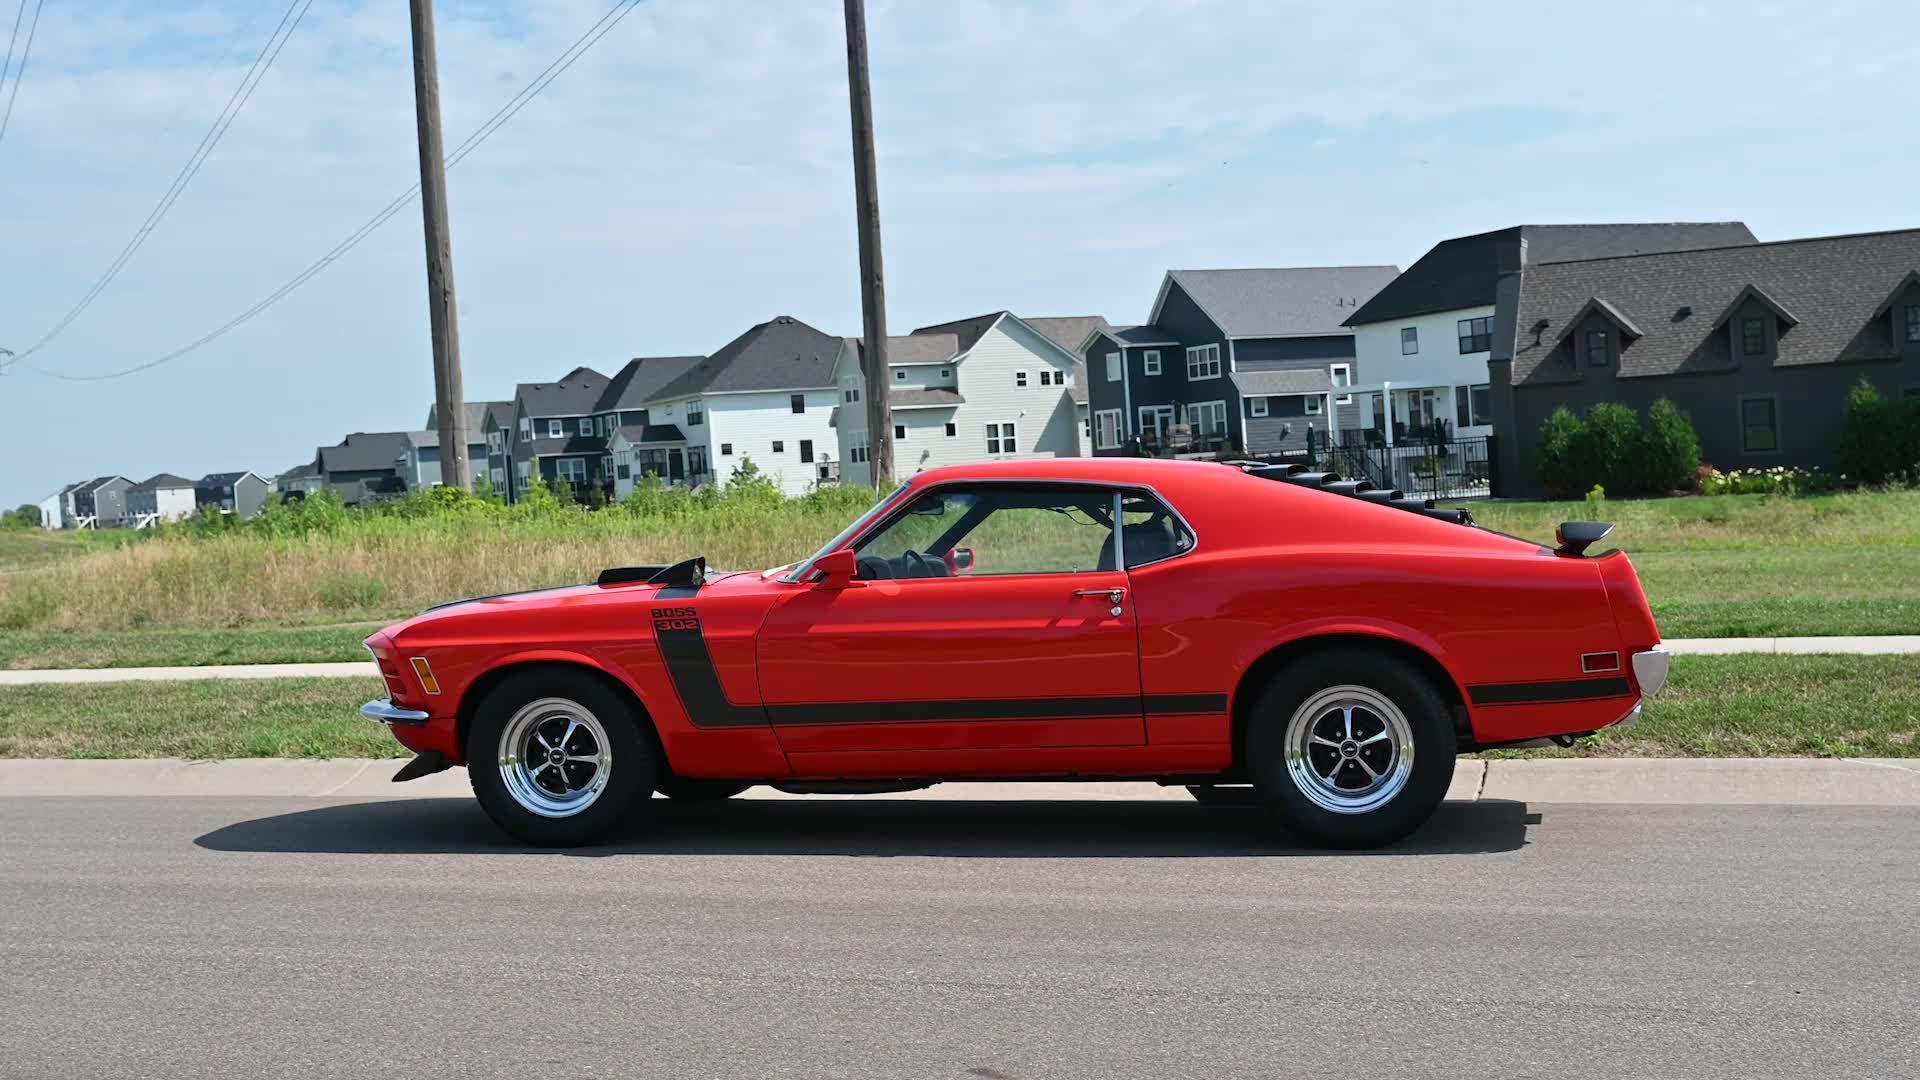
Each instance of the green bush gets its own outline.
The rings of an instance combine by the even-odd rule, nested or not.
[[[1850,391],[1836,454],[1836,463],[1843,475],[1858,482],[1875,485],[1884,484],[1899,477],[1903,470],[1900,431],[1896,412],[1871,383],[1862,378]]]
[[[1691,484],[1700,466],[1698,439],[1688,415],[1663,398],[1650,409],[1650,424],[1644,427],[1634,410],[1611,402],[1595,405],[1583,420],[1563,407],[1555,410],[1542,426],[1535,454],[1535,469],[1544,486],[1554,495],[1568,498],[1597,486],[1620,494],[1664,494]]]

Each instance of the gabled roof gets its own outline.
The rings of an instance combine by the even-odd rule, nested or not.
[[[1559,336],[1563,340],[1590,313],[1599,312],[1611,321],[1623,332],[1623,336],[1629,341],[1636,340],[1644,335],[1637,325],[1614,305],[1601,297],[1596,296],[1589,298],[1573,316],[1566,320]]]
[[[512,402],[466,402],[464,416],[466,428],[471,434],[482,431],[489,411],[497,406],[511,411]],[[423,430],[437,430],[437,404],[430,406]]]
[[[206,474],[196,483],[195,487],[221,487],[230,486],[247,476],[252,475],[259,479],[263,479],[250,471],[237,471]],[[305,466],[311,473],[314,468],[313,463],[309,462]]]
[[[377,433],[351,433],[337,446],[319,448],[317,456],[321,470],[325,473],[390,470],[397,471],[397,463],[408,447],[408,432],[381,432]]]
[[[1520,276],[1512,321],[1495,328],[1494,360],[1511,353],[1511,380],[1517,385],[1562,381],[1580,377],[1556,352],[1563,327],[1594,297],[1601,298],[1645,333],[1621,353],[1614,375],[1635,377],[1733,370],[1739,363],[1723,324],[1713,318],[1731,298],[1751,287],[1764,293],[1777,310],[1790,311],[1799,321],[1792,334],[1779,337],[1775,366],[1788,366],[1891,359],[1901,354],[1883,304],[1887,289],[1920,267],[1920,229],[1534,265]]]
[[[643,444],[685,442],[685,437],[681,429],[677,425],[650,424],[630,424],[619,426],[618,435],[629,443],[637,445]]]
[[[1095,336],[1105,336],[1128,347],[1147,346],[1179,347],[1180,343],[1158,327],[1150,325],[1092,327],[1082,338],[1075,348],[1075,352],[1084,351]]]
[[[912,332],[913,336],[930,335],[951,335],[955,340],[955,353],[968,351],[1000,318],[1008,314],[1004,309],[976,316],[918,328]],[[900,339],[889,336],[890,363],[894,342]]]
[[[697,355],[684,356],[638,357],[631,360],[614,375],[591,411],[598,413],[639,409],[658,396],[660,389],[683,376],[705,358]]]
[[[1348,316],[1342,325],[1353,326],[1494,304],[1500,245],[1526,240],[1528,265],[1648,253],[1751,244],[1756,241],[1750,230],[1741,222],[1711,223],[1655,223],[1523,225],[1442,241]]]
[[[1107,319],[1099,316],[1045,317],[1020,317],[1005,309],[965,319],[918,328],[907,338],[889,337],[889,364],[924,362],[917,359],[901,359],[900,350],[904,349],[911,357],[935,350],[935,346],[916,346],[913,339],[952,340],[952,350],[948,357],[969,352],[990,329],[1004,319],[1012,319],[1070,355],[1077,355],[1077,351],[1091,333],[1110,328]],[[859,339],[848,339],[857,344]]]
[[[1112,328],[1108,320],[1100,316],[1071,316],[1067,317],[1022,317],[1020,321],[1064,351],[1078,357],[1080,347],[1091,333]]]
[[[962,404],[966,401],[958,390],[947,388],[906,388],[889,391],[888,398],[890,408],[898,409],[951,408]]]
[[[82,483],[76,490],[83,492],[89,492],[94,491],[107,484],[117,481],[131,485],[131,481],[124,477],[116,474],[94,478]]]
[[[825,333],[791,316],[778,316],[753,327],[657,391],[657,401],[713,393],[730,393],[832,387],[833,367],[844,340]]]
[[[1727,304],[1713,324],[1717,328],[1725,325],[1748,300],[1755,300],[1772,312],[1778,321],[1788,327],[1796,326],[1800,321],[1778,301],[1765,290],[1750,282]]]
[[[588,368],[579,367],[552,383],[523,383],[516,387],[515,403],[530,418],[581,416],[592,413],[595,405],[610,382],[607,376]]]
[[[1892,307],[1909,288],[1915,285],[1920,285],[1920,269],[1914,269],[1908,271],[1894,286],[1874,312],[1875,317],[1886,315]]]
[[[514,401],[489,403],[485,415],[482,430],[507,430],[513,426],[514,410]]]
[[[1253,338],[1344,334],[1344,321],[1398,275],[1398,268],[1392,265],[1255,269],[1184,270],[1168,271],[1148,322],[1157,324],[1170,287],[1177,284],[1225,335],[1231,338]]]
[[[319,475],[316,462],[308,461],[289,468],[278,475],[277,479],[282,482],[311,478]],[[226,486],[234,480],[221,480],[222,476],[236,479],[249,474],[243,473],[224,473],[222,474],[212,474],[202,479],[200,487]]]
[[[1323,394],[1332,391],[1331,375],[1326,367],[1259,371],[1238,371],[1231,373],[1230,378],[1242,395],[1257,396]]]
[[[889,335],[887,339],[887,359],[889,367],[897,366],[939,363],[952,360],[962,349],[959,335],[949,332],[931,332],[917,329],[912,335],[904,336]],[[860,337],[845,338],[848,345],[856,351],[862,370],[865,370],[865,352],[864,339]]]
[[[134,486],[139,490],[157,490],[164,489],[173,490],[195,487],[195,482],[181,477],[177,475],[163,472],[153,476]]]

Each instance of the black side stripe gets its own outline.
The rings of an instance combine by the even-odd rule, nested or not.
[[[1468,687],[1470,701],[1476,705],[1528,704],[1575,701],[1626,696],[1632,693],[1631,685],[1625,677],[1599,679],[1584,679],[1498,684],[1484,684]]]
[[[690,721],[699,728],[764,727],[768,722],[766,711],[760,706],[736,706],[727,699],[702,633],[695,619],[674,620],[655,618],[655,632],[658,646],[668,674],[680,697]],[[669,622],[691,624],[668,626]]]
[[[1206,714],[1227,712],[1229,696],[1223,693],[1192,693],[1179,694],[1145,695],[1142,699],[1142,711],[1150,715]]]
[[[1124,695],[1059,698],[871,701],[767,706],[768,712],[775,725],[855,724],[1011,720],[1047,720],[1138,716],[1143,710],[1150,713],[1200,713],[1225,711],[1227,698],[1225,694],[1151,695]]]

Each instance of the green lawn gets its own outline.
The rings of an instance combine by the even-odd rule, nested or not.
[[[380,689],[375,679],[342,678],[9,687],[0,697],[0,757],[330,757],[399,756],[405,754],[383,729],[358,717],[357,708]],[[1668,692],[1648,702],[1642,722],[1627,732],[1602,734],[1569,751],[1535,752],[1566,756],[1920,756],[1920,664],[1912,657],[1739,656],[1677,658]]]
[[[157,628],[137,630],[58,632],[25,630],[0,632],[0,669],[94,668],[349,661],[368,659],[363,640],[383,623],[371,622],[321,627],[252,626],[240,628]]]

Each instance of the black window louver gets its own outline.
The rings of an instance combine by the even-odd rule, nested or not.
[[[1407,498],[1400,490],[1373,487],[1368,481],[1343,479],[1338,473],[1327,471],[1313,471],[1300,464],[1276,464],[1251,461],[1229,461],[1224,464],[1237,468],[1249,475],[1322,491],[1469,527],[1475,525],[1469,510],[1436,508],[1432,499]]]

